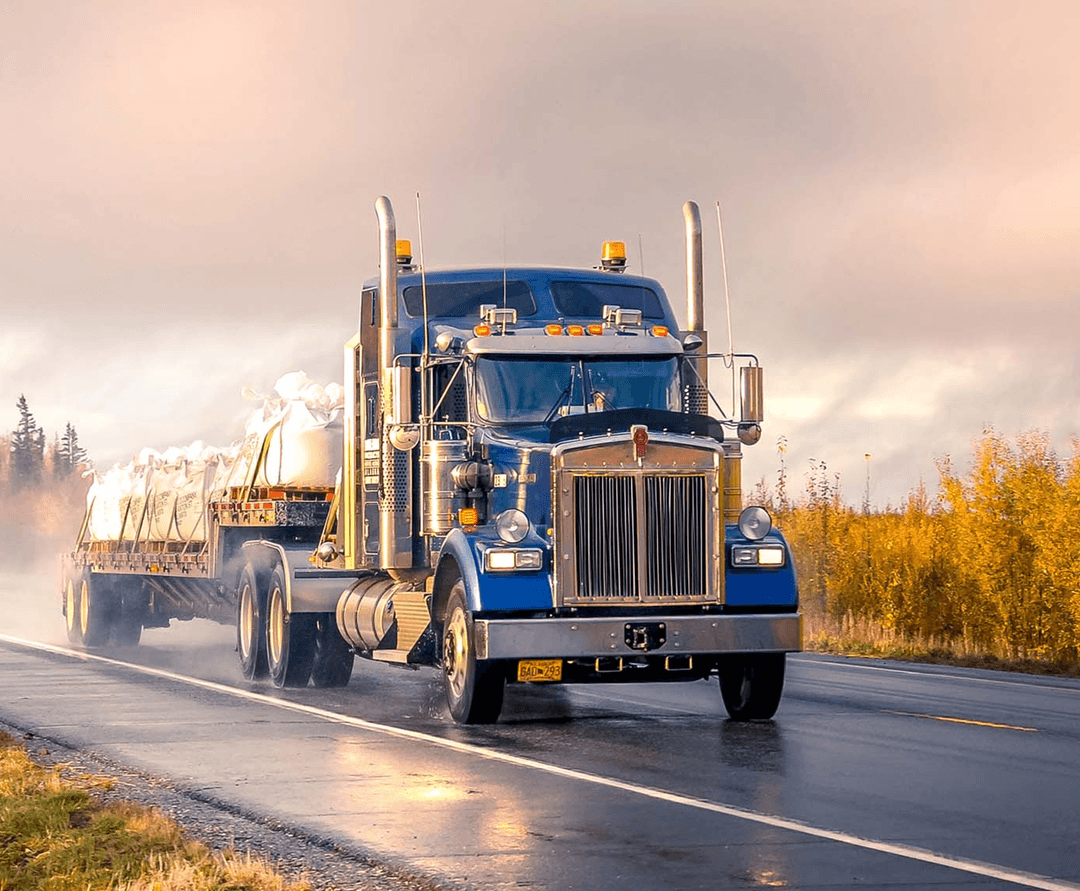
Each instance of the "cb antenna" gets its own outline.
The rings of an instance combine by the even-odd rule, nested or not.
[[[734,354],[730,294],[723,231],[721,208],[720,200],[716,200],[716,207],[721,255],[723,282],[729,343],[729,350],[727,363],[732,372],[732,406],[736,406],[736,379],[734,365]]]
[[[426,266],[424,258],[423,233],[420,194],[417,190],[416,197],[417,224],[422,296],[424,331],[424,359],[427,361],[429,354],[428,305],[426,287]]]

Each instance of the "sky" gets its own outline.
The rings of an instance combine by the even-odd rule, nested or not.
[[[721,203],[735,351],[756,353],[765,369],[765,433],[744,458],[744,487],[776,480],[782,442],[789,490],[800,491],[812,466],[824,461],[850,503],[862,503],[868,474],[873,505],[897,505],[921,482],[936,491],[936,462],[947,455],[962,467],[983,430],[1046,430],[1064,457],[1080,428],[1080,238],[1080,5],[1070,2],[811,0],[807,2],[579,0],[572,4],[497,2],[215,2],[7,0],[0,9],[0,428],[14,430],[20,393],[50,437],[71,422],[100,470],[149,447],[233,442],[252,406],[240,389],[269,392],[280,374],[299,369],[322,381],[341,380],[342,345],[355,331],[359,285],[377,273],[376,196],[393,200],[400,234],[418,247],[416,196],[419,192],[427,267],[491,264],[595,265],[603,240],[625,240],[631,269],[659,279],[685,319],[682,202],[698,201],[704,221],[706,320],[714,350],[729,345],[715,204]]]

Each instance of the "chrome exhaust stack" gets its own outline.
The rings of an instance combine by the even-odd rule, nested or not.
[[[687,385],[685,411],[697,414],[708,414],[708,354],[707,334],[704,328],[704,306],[702,230],[699,208],[695,202],[687,201],[683,206],[686,240],[687,312],[687,330],[683,335],[684,348],[698,352],[700,356],[690,360],[690,365],[695,374]]]
[[[406,406],[410,406],[411,367],[396,365],[397,356],[408,351],[405,347],[406,334],[399,327],[397,283],[396,225],[391,203],[387,197],[381,195],[375,203],[380,235],[380,311],[379,356],[382,426],[380,439],[382,487],[379,512],[379,564],[381,569],[392,571],[412,568],[412,463],[407,452],[398,448],[400,425],[411,422]]]

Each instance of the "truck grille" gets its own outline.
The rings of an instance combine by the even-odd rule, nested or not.
[[[703,474],[583,474],[572,474],[572,528],[574,543],[574,584],[562,594],[565,603],[662,602],[711,600],[708,575],[709,543],[712,528],[708,492],[708,478]]]

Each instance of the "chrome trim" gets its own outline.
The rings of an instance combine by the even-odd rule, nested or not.
[[[634,615],[623,617],[584,618],[476,620],[474,635],[479,659],[636,657],[653,654],[667,656],[768,652],[796,652],[801,650],[802,631],[800,613],[763,615],[663,616],[668,640],[660,647],[648,652],[630,648],[625,641],[626,625],[657,623],[659,617]]]

